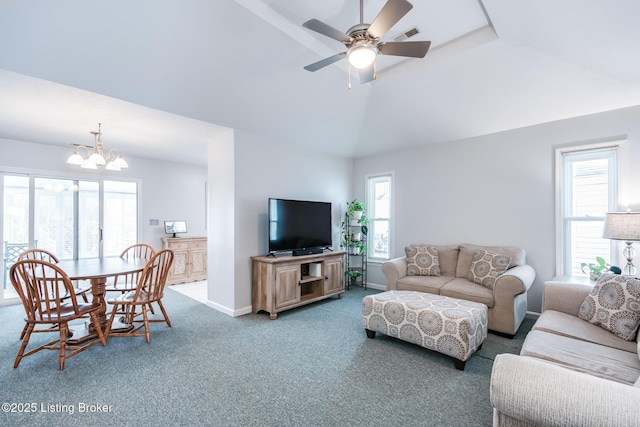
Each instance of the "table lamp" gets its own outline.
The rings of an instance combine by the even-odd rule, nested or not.
[[[626,246],[622,253],[627,258],[627,263],[623,271],[624,275],[635,275],[636,269],[632,261],[636,252],[632,245],[634,241],[640,241],[640,212],[612,212],[605,214],[605,220],[603,234],[603,238],[625,241]]]

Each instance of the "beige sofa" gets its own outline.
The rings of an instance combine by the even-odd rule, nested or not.
[[[526,263],[526,253],[522,248],[502,246],[481,246],[469,244],[443,246],[434,245],[439,259],[440,275],[407,275],[408,266],[406,256],[393,259],[384,263],[381,268],[387,279],[387,290],[405,290],[425,292],[482,303],[488,306],[488,329],[511,336],[516,333],[527,312],[527,292],[535,279],[535,270]],[[478,250],[485,250],[509,256],[511,260],[507,271],[498,277],[492,289],[473,282],[466,280],[474,258]]]
[[[546,282],[543,294],[543,311],[525,340],[520,355],[504,354],[496,356],[491,379],[491,400],[494,410],[494,426],[543,426],[552,425],[563,426],[574,425],[623,426],[640,425],[640,366],[638,337],[635,341],[625,341],[607,330],[578,318],[579,308],[593,286],[574,283]]]

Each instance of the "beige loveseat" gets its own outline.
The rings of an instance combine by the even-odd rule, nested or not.
[[[396,258],[386,262],[381,266],[387,281],[387,290],[405,290],[425,292],[482,303],[488,306],[488,329],[508,335],[515,335],[526,314],[527,308],[527,292],[535,279],[535,270],[526,263],[526,253],[522,248],[502,246],[482,246],[467,244],[442,246],[433,245],[437,252],[439,267],[439,275],[408,275],[407,257]],[[475,256],[480,251],[489,251],[507,256],[511,259],[507,270],[496,278],[492,288],[468,280],[468,275]],[[432,245],[410,245],[409,247]]]
[[[543,294],[543,311],[525,340],[520,355],[502,354],[495,358],[491,380],[491,400],[494,410],[494,426],[571,426],[575,425],[622,426],[640,425],[640,366],[638,337],[631,341],[623,340],[611,332],[578,317],[580,306],[592,289],[590,285],[556,282],[546,282]]]

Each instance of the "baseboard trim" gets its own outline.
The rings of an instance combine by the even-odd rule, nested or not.
[[[382,285],[373,283],[366,283],[366,287],[372,289],[383,291],[386,291],[386,285]]]
[[[251,306],[238,309],[235,310],[217,303],[210,300],[206,300],[206,305],[216,310],[228,315],[232,317],[236,317],[251,313],[252,309]]]

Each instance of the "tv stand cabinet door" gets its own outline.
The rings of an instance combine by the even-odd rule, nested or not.
[[[299,264],[294,265],[280,265],[275,267],[275,287],[274,292],[275,310],[300,302],[300,290],[299,281],[301,277],[301,268]]]
[[[343,283],[343,261],[341,255],[338,259],[325,260],[324,271],[325,276],[324,281],[324,295],[327,295],[343,291],[344,288]]]

